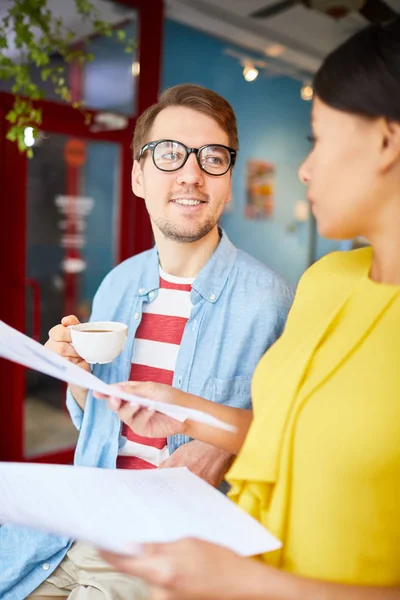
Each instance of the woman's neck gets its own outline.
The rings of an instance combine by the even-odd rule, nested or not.
[[[389,231],[384,237],[382,236],[376,239],[370,239],[373,251],[373,258],[370,273],[370,278],[374,281],[385,284],[400,285],[400,222],[397,222],[396,232],[389,236]]]
[[[399,190],[400,166],[387,180],[386,184],[382,187],[377,195],[380,199],[379,206],[379,210],[371,220],[369,231],[365,234],[373,249],[373,257],[370,275],[371,279],[379,283],[393,285],[400,285],[400,195]]]

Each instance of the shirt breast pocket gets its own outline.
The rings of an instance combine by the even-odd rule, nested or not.
[[[226,379],[220,378],[211,378],[209,381],[208,390],[208,394],[209,399],[221,404],[226,404],[234,407],[243,408],[250,408],[251,404],[251,385],[252,375],[244,375]]]

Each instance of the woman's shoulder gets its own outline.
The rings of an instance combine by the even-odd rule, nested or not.
[[[372,251],[369,247],[351,251],[330,253],[312,265],[303,275],[298,284],[294,304],[289,318],[297,314],[309,314],[316,317],[320,310],[323,314],[327,310],[334,310],[335,306],[345,298],[354,287],[358,280],[367,274],[372,260]]]
[[[342,280],[347,279],[354,281],[354,276],[361,275],[367,273],[372,260],[372,249],[369,247],[359,249],[350,251],[341,251],[329,253],[311,266],[304,274],[301,281],[320,279],[321,277],[335,280],[340,279]]]
[[[293,305],[288,317],[283,338],[289,330],[296,340],[302,339],[312,327],[316,326],[321,320],[325,320],[327,315],[332,314],[339,307],[354,288],[359,280],[367,274],[371,263],[372,251],[368,248],[344,252],[337,252],[327,255],[311,266],[303,275],[298,284]]]

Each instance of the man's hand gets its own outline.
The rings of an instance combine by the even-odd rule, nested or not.
[[[86,371],[90,371],[90,366],[75,350],[71,344],[71,336],[69,326],[79,324],[77,317],[73,315],[68,316],[63,318],[60,324],[52,328],[49,332],[49,338],[45,345],[45,347],[62,356]],[[70,390],[74,398],[81,408],[84,409],[87,394],[87,390],[77,386],[71,385]]]
[[[217,487],[221,484],[227,471],[232,463],[234,458],[232,454],[200,441],[193,440],[188,443],[181,446],[165,461],[160,466],[160,468],[171,468],[184,466],[211,485]]]

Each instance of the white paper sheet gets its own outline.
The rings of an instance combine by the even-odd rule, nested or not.
[[[115,395],[115,387],[105,383],[93,375],[70,362],[32,339],[0,321],[0,356],[7,359],[72,384],[108,395]],[[212,416],[197,410],[154,401],[118,390],[117,394],[120,398],[162,413],[182,422],[188,419],[209,425],[229,431],[235,431],[233,427]]]
[[[195,537],[227,547],[245,557],[275,550],[282,544],[261,525],[222,494],[185,468],[144,470],[114,470],[42,464],[10,463],[0,463],[0,523],[14,523],[36,528],[48,532],[91,543],[97,547],[124,553],[128,551],[128,545],[137,544],[136,549],[140,553],[140,544],[148,542],[169,542],[188,537]]]

